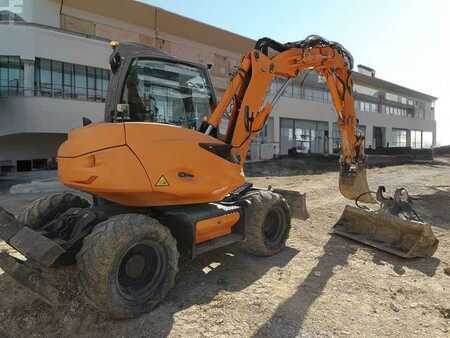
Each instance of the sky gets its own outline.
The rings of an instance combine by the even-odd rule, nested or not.
[[[229,0],[225,1],[211,0],[141,0],[141,1],[214,26],[254,39],[268,36],[281,42],[298,41],[311,34],[318,34],[327,39],[339,42],[352,53],[356,64],[363,64],[375,69],[379,78],[438,97],[436,104],[437,140],[439,145],[450,145],[450,0],[296,0],[278,0],[274,1],[260,0]]]

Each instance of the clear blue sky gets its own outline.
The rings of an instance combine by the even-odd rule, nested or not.
[[[267,36],[283,42],[299,40],[310,34],[318,34],[328,39],[340,42],[354,55],[356,65],[360,63],[376,69],[378,77],[440,98],[436,104],[436,115],[438,127],[437,139],[439,144],[450,144],[450,0],[314,0],[278,0],[274,1],[236,0],[220,1],[212,0],[140,0],[165,9],[254,39]]]

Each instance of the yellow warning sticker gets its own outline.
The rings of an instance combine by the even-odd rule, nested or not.
[[[158,180],[156,184],[156,186],[160,187],[169,186],[169,183],[167,179],[164,175],[161,175],[161,176]]]

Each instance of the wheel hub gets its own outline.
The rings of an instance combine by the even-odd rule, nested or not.
[[[125,267],[125,271],[128,276],[135,279],[140,277],[143,274],[146,262],[145,257],[139,254],[131,256],[126,263]]]
[[[146,299],[152,296],[153,292],[158,288],[165,276],[167,268],[167,255],[163,247],[159,243],[149,240],[131,247],[128,251],[122,258],[117,278],[119,288],[124,297],[132,299]]]

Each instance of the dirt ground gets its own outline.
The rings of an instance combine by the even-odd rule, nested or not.
[[[285,170],[277,176],[265,176],[263,171],[249,179],[259,186],[271,186],[307,192],[308,207],[311,217],[307,222],[294,220],[287,248],[272,258],[257,258],[240,252],[237,247],[216,250],[191,261],[182,261],[176,285],[167,298],[156,310],[137,319],[124,321],[111,321],[86,303],[76,283],[76,268],[69,268],[56,274],[55,279],[62,291],[66,304],[52,308],[21,287],[0,270],[0,337],[59,337],[63,336],[136,337],[320,337],[342,336],[450,337],[450,276],[443,272],[450,263],[450,158],[441,158],[432,163],[370,169],[368,173],[370,186],[385,185],[389,191],[404,185],[417,200],[414,205],[424,219],[431,223],[441,244],[433,258],[404,260],[329,234],[329,230],[339,217],[346,202],[337,192],[337,172],[313,173]],[[17,195],[9,205],[19,210],[23,205]],[[0,200],[11,200],[4,194]],[[0,243],[0,249],[7,249],[6,245]]]

